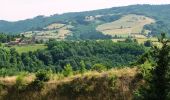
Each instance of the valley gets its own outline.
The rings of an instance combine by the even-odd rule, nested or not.
[[[0,20],[0,100],[170,100],[169,75],[170,66],[170,4],[164,5],[152,5],[142,4],[140,5],[133,5],[80,12],[73,12],[60,14],[56,14],[48,16],[39,16],[29,19],[10,22],[8,21]]]

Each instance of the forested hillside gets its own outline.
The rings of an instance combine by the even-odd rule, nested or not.
[[[71,31],[73,31],[74,37],[69,37],[72,38],[84,38],[85,35],[87,38],[91,38],[93,36],[92,34],[97,32],[95,29],[90,27],[92,26],[96,27],[96,25],[108,22],[111,22],[118,19],[122,16],[124,15],[131,14],[143,15],[149,17],[150,17],[156,20],[156,23],[150,25],[146,25],[145,28],[145,29],[150,30],[152,35],[157,35],[161,32],[163,31],[164,32],[170,33],[170,28],[169,30],[170,24],[170,17],[169,12],[170,6],[168,5],[131,5],[133,6],[118,7],[114,7],[109,9],[105,9],[92,11],[83,12],[71,13],[67,13],[59,15],[53,15],[49,17],[39,16],[32,19],[30,19],[14,22],[0,21],[0,32],[3,32],[13,34],[17,34],[23,32],[37,30],[42,30],[42,29],[50,24],[55,23],[59,23],[70,24],[74,26],[75,28]],[[93,21],[94,18],[98,18],[96,19]],[[84,31],[81,29],[85,29],[85,31]],[[88,34],[86,35],[83,34]]]
[[[50,69],[54,72],[60,72],[64,69],[66,65],[70,64],[75,71],[81,69],[81,62],[83,62],[86,67],[86,69],[90,70],[96,63],[100,66],[105,66],[105,68],[109,69],[115,67],[123,66],[127,66],[138,59],[139,56],[143,54],[146,50],[144,46],[137,44],[136,42],[126,43],[125,42],[115,43],[109,40],[104,40],[106,41],[74,41],[76,42],[68,41],[51,41],[47,43],[48,48],[46,49],[38,50],[34,52],[31,52],[19,54],[14,48],[8,50],[1,48],[0,49],[0,68],[0,74],[14,74],[18,72],[19,71],[24,71],[35,72],[39,70],[40,69]]]

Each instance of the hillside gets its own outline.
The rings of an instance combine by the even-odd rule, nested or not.
[[[125,68],[121,69],[114,69],[100,73],[95,71],[91,71],[87,72],[82,75],[79,74],[61,79],[56,76],[52,76],[49,82],[46,82],[44,88],[41,90],[34,90],[36,89],[31,90],[31,87],[27,88],[25,89],[27,90],[18,90],[15,86],[16,77],[12,77],[0,78],[1,83],[0,94],[0,99],[9,100],[38,100],[90,100],[98,100],[102,98],[102,99],[106,100],[110,99],[119,100],[128,100],[132,99],[133,93],[138,87],[143,82],[139,79],[141,78],[136,77],[138,70],[135,68]],[[33,75],[29,75],[25,77],[27,81],[27,85],[28,84],[32,81],[33,78],[34,80]]]
[[[149,18],[144,16],[131,14],[132,15],[126,15],[122,17],[118,20],[108,23],[107,23],[97,26],[96,30],[100,31],[105,34],[112,35],[110,36],[115,36],[115,35],[124,37],[130,35],[138,37],[144,35],[142,36],[149,34],[149,31],[148,30],[144,30],[143,28],[144,26],[155,22],[153,19]],[[143,30],[143,34],[142,32]]]
[[[118,20],[123,16],[130,14],[134,14],[151,18],[156,21],[155,22],[155,23],[148,25],[150,22],[145,24],[139,25],[141,32],[141,27],[144,26],[144,29],[148,31],[150,35],[155,36],[153,35],[157,35],[161,32],[165,32],[170,33],[170,17],[169,12],[170,6],[168,5],[130,5],[132,6],[119,7],[115,7],[108,9],[104,9],[91,11],[81,12],[71,13],[67,13],[59,15],[58,14],[47,17],[43,16],[39,16],[32,19],[30,19],[14,22],[0,21],[0,32],[3,32],[11,34],[17,34],[29,31],[45,31],[45,33],[55,34],[57,33],[53,32],[57,30],[52,30],[48,31],[47,29],[43,29],[49,26],[54,25],[54,23],[69,25],[74,26],[70,28],[63,31],[63,30],[58,29],[59,33],[58,33],[60,37],[67,36],[63,38],[70,39],[103,39],[103,38],[107,39],[112,37],[108,36],[107,36],[96,30],[97,26],[100,25],[108,23],[112,23],[114,21]],[[141,24],[137,22],[136,22],[135,24]],[[71,34],[67,34],[71,32]]]

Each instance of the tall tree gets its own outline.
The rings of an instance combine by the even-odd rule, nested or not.
[[[161,46],[154,46],[151,50],[152,61],[154,61],[154,65],[150,72],[151,76],[150,79],[146,79],[147,86],[140,91],[143,97],[142,99],[145,100],[166,100],[168,93],[168,85],[170,81],[169,78],[168,74],[168,70],[170,70],[170,65],[169,67],[170,59],[170,46],[168,44],[169,41],[166,37],[165,33],[162,33],[160,38],[158,40],[160,44],[161,42]]]

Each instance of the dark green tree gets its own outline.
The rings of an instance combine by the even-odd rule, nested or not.
[[[151,40],[146,40],[148,41],[144,42],[144,45],[147,47],[152,47],[153,46],[153,42],[152,44]]]
[[[155,96],[151,97],[152,98],[156,100],[156,99],[159,100],[165,100],[167,95],[167,90],[169,81],[168,80],[167,73],[169,68],[170,56],[169,57],[170,50],[170,46],[168,44],[169,40],[167,40],[165,35],[163,32],[161,35],[161,38],[158,39],[159,41],[162,45],[162,47],[160,48],[156,46],[153,49],[153,54],[152,54],[154,58],[154,60],[156,64],[156,65],[153,71],[152,70],[153,79],[151,81],[151,89],[154,95]]]
[[[170,68],[169,64],[170,62],[170,46],[168,44],[169,40],[165,38],[167,37],[166,36],[163,32],[161,35],[161,38],[158,39],[161,44],[161,47],[156,46],[152,47],[151,52],[152,61],[154,61],[153,67],[150,71],[151,77],[148,77],[151,79],[145,79],[146,83],[146,86],[140,89],[141,98],[139,99],[146,100],[165,100],[167,99],[168,91],[168,86],[170,81],[169,78],[168,72]]]
[[[83,60],[82,62],[81,60],[80,65],[80,73],[83,74],[86,72],[86,66]]]

